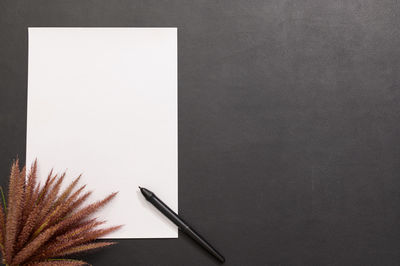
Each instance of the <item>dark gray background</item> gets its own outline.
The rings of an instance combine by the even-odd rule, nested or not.
[[[23,161],[25,155],[27,60],[27,26],[173,26],[179,28],[179,212],[226,255],[228,265],[400,265],[400,101],[400,6],[397,0],[352,0],[348,1],[326,0],[225,1],[41,0],[0,0],[0,172],[2,185],[6,183],[12,158],[18,155]],[[84,257],[95,265],[218,265],[212,259],[181,234],[179,239],[161,240],[122,240],[117,246]]]

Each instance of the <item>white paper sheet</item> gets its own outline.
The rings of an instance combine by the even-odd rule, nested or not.
[[[67,169],[67,182],[83,173],[81,184],[87,183],[89,190],[93,190],[92,200],[100,199],[114,191],[119,191],[116,199],[96,215],[108,221],[108,225],[125,224],[122,229],[107,236],[107,238],[174,238],[178,236],[176,227],[147,202],[138,191],[138,185],[148,188],[154,192],[176,212],[178,207],[177,176],[177,28],[29,28],[28,101],[27,130],[27,164],[30,165],[34,159],[38,159],[40,177],[44,179],[51,168],[60,173]]]

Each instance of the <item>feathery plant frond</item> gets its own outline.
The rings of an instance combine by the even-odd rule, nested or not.
[[[33,163],[28,174],[24,173],[26,168],[20,169],[18,159],[12,164],[7,198],[0,186],[1,199],[0,206],[0,251],[3,259],[3,263],[10,266],[17,265],[88,265],[84,261],[62,258],[65,256],[113,245],[115,242],[95,242],[96,239],[120,228],[122,226],[115,226],[107,228],[97,228],[104,223],[90,216],[111,201],[118,193],[113,193],[102,200],[82,207],[92,192],[84,192],[85,185],[76,189],[81,176],[75,179],[64,191],[60,192],[61,186],[65,177],[65,173],[59,176],[51,171],[42,187],[37,181],[37,161]]]

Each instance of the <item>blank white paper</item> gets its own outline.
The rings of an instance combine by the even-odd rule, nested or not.
[[[51,169],[59,173],[67,170],[67,183],[82,173],[81,184],[87,184],[87,188],[93,191],[90,201],[101,199],[113,191],[119,191],[117,197],[105,208],[95,215],[107,221],[107,225],[124,225],[120,230],[106,236],[108,238],[174,238],[178,236],[176,227],[145,200],[138,190],[138,186],[146,187],[154,192],[176,212],[178,207],[177,136],[177,28],[29,28],[27,143],[26,164],[30,165],[37,157],[39,166],[39,176],[43,181]]]

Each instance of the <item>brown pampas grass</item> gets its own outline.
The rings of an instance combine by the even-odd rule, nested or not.
[[[114,242],[95,242],[96,239],[120,228],[120,226],[105,228],[97,228],[105,222],[90,216],[105,205],[115,197],[116,193],[111,194],[102,200],[88,205],[82,206],[92,192],[84,192],[85,186],[76,189],[80,176],[73,181],[64,191],[60,191],[62,183],[65,177],[65,173],[59,176],[51,171],[42,187],[37,181],[37,162],[35,161],[27,175],[24,168],[20,169],[18,159],[12,164],[7,201],[1,188],[0,221],[0,249],[4,265],[88,265],[84,261],[62,258],[68,255],[100,248],[114,244]]]

